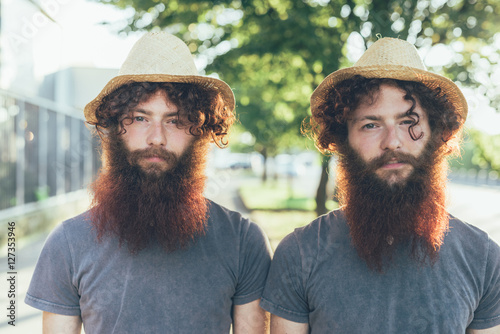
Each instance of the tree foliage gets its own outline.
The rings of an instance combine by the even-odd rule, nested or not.
[[[494,170],[500,173],[500,135],[489,135],[473,129],[471,129],[468,134],[470,140],[474,142],[475,146],[473,147],[472,152],[471,162],[474,167],[478,167],[482,169],[490,170]]]

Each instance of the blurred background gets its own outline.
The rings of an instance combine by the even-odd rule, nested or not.
[[[379,36],[404,38],[415,45],[428,68],[453,80],[461,87],[469,103],[469,115],[460,157],[450,158],[449,212],[484,229],[496,240],[500,239],[500,2],[493,0],[230,0],[205,1],[170,0],[0,0],[0,238],[2,275],[7,272],[6,246],[7,222],[15,222],[18,282],[16,327],[8,326],[6,318],[0,322],[0,333],[40,333],[40,312],[24,305],[24,297],[38,254],[48,232],[61,221],[85,210],[89,204],[87,187],[100,168],[99,143],[84,122],[83,108],[117,72],[135,41],[146,31],[165,30],[178,36],[188,44],[200,73],[221,78],[233,88],[237,103],[238,122],[231,134],[229,148],[212,150],[206,196],[253,219],[267,232],[273,247],[288,233],[335,207],[335,159],[319,155],[310,139],[301,134],[301,121],[310,114],[309,97],[317,85],[331,72],[353,64]],[[0,305],[8,305],[6,279],[0,278]]]

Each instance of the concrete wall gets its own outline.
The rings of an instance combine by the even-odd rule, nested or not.
[[[0,234],[0,247],[4,246],[7,240],[7,222],[15,222],[15,230],[16,240],[35,234],[42,232],[50,231],[59,223],[78,214],[87,210],[89,206],[89,197],[86,189],[75,192],[54,197],[38,202],[0,211],[0,222],[2,225],[2,231]]]
[[[44,79],[39,91],[39,96],[49,99],[57,103],[74,107],[80,109],[84,109],[85,105],[94,99],[109,80],[118,74],[118,69],[84,68],[86,67],[72,67],[47,75]]]

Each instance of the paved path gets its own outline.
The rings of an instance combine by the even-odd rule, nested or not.
[[[34,309],[24,304],[24,299],[32,274],[36,260],[47,235],[40,235],[29,240],[18,240],[17,260],[16,315],[16,327],[7,325],[8,321],[6,307],[9,301],[7,295],[8,288],[6,278],[8,270],[1,269],[2,275],[0,279],[0,309],[4,311],[0,315],[0,334],[41,334],[41,312]],[[449,188],[450,200],[449,211],[456,216],[487,231],[500,244],[500,187],[476,187],[468,185],[450,184]],[[215,177],[211,178],[207,188],[207,196],[232,209],[242,210],[241,202],[235,192],[240,177],[231,172],[222,172]],[[1,268],[6,268],[7,261],[6,256],[1,256],[0,261]],[[6,223],[0,222],[5,229]],[[2,254],[7,254],[4,250]]]
[[[454,183],[450,183],[448,189],[450,201],[448,208],[449,212],[455,216],[473,225],[477,226],[490,234],[495,241],[500,244],[500,187],[476,186],[467,185]]]
[[[44,242],[46,235],[39,235],[32,238],[17,240],[16,261],[17,282],[16,291],[16,316],[15,327],[8,325],[7,311],[6,309],[10,300],[7,295],[8,287],[7,279],[9,276],[4,268],[6,268],[7,260],[6,256],[0,257],[0,265],[2,269],[0,279],[0,308],[2,311],[0,314],[0,333],[5,334],[41,334],[41,312],[25,304],[24,300],[34,268],[37,259]],[[5,222],[1,222],[3,229],[6,224]],[[6,250],[1,253],[6,254]]]

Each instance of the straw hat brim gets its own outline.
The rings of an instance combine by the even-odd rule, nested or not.
[[[135,74],[133,75],[119,75],[111,79],[101,91],[98,96],[86,105],[84,109],[84,114],[87,121],[91,123],[97,122],[95,115],[96,110],[102,102],[103,98],[111,93],[124,84],[135,82],[158,82],[181,83],[188,83],[195,84],[207,89],[211,89],[219,91],[231,111],[235,109],[235,102],[234,95],[231,89],[224,81],[210,77],[195,75],[180,75],[158,74]]]
[[[354,66],[338,70],[327,76],[320,85],[316,88],[311,97],[311,108],[313,111],[326,101],[326,97],[329,90],[339,83],[356,75],[360,75],[366,78],[385,78],[398,80],[419,82],[431,89],[441,88],[441,95],[446,95],[447,99],[455,107],[455,111],[465,120],[468,112],[467,102],[462,92],[454,82],[447,78],[431,72],[407,66],[397,65],[374,65],[372,66]]]

